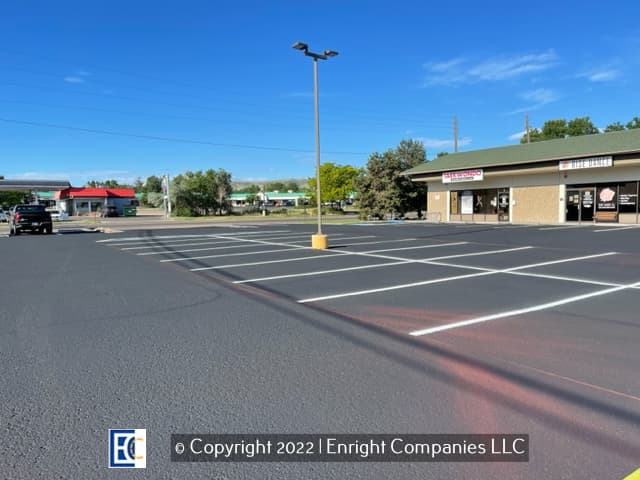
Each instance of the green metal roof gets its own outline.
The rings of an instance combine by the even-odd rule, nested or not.
[[[553,140],[463,152],[446,155],[417,166],[402,173],[404,175],[434,174],[442,172],[473,168],[533,163],[574,158],[578,158],[626,153],[640,152],[640,129],[571,137]]]
[[[300,198],[304,198],[308,195],[304,192],[279,192],[274,191],[270,192],[266,192],[267,198],[272,199],[283,199]],[[228,196],[228,198],[233,199],[243,199],[250,195],[261,195],[261,192],[255,194],[247,193],[233,193]]]
[[[55,191],[38,191],[34,192],[37,197],[41,199],[46,199],[53,200],[55,195]]]

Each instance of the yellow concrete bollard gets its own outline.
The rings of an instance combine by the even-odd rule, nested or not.
[[[324,234],[316,234],[312,235],[312,248],[317,249],[327,249],[328,247],[328,236]]]

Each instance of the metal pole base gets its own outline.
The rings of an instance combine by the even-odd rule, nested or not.
[[[316,234],[312,235],[312,248],[317,249],[327,249],[328,247],[328,236],[324,234]]]

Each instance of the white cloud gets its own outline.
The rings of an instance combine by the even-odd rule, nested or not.
[[[85,80],[81,77],[77,76],[68,76],[64,78],[64,81],[70,83],[74,83],[78,84],[80,83],[84,83]]]
[[[531,73],[540,72],[552,68],[557,64],[558,56],[553,50],[541,53],[496,57],[478,62],[471,62],[460,58],[456,58],[442,62],[425,64],[424,68],[428,71],[424,86],[439,85],[453,85],[467,83],[475,83],[483,81],[501,81]]]
[[[36,179],[41,180],[65,180],[70,181],[73,186],[79,186],[83,185],[90,180],[101,180],[113,179],[122,184],[133,184],[137,176],[127,170],[116,170],[118,169],[108,170],[67,171],[29,171],[6,175],[7,178],[16,179],[32,180]]]
[[[422,142],[426,148],[441,148],[439,149],[448,148],[454,148],[454,143],[453,139],[439,139],[424,137],[420,137],[415,140]],[[458,146],[464,146],[469,145],[472,141],[472,137],[464,137],[459,139],[458,140]]]
[[[551,103],[558,100],[559,97],[557,93],[550,89],[542,88],[537,89],[524,92],[519,96],[523,99],[527,101],[533,102],[537,104],[546,104]]]
[[[615,80],[621,76],[621,71],[614,69],[604,69],[592,71],[581,75],[580,76],[588,79],[593,82],[603,82]]]
[[[520,132],[517,132],[509,136],[508,139],[511,141],[519,140],[526,134],[526,130],[524,130]]]
[[[539,109],[548,104],[555,102],[561,98],[558,93],[551,89],[543,88],[536,89],[524,92],[519,95],[520,98],[529,103],[529,105],[509,112],[509,115],[524,113]]]

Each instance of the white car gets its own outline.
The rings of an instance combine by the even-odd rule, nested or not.
[[[68,219],[68,213],[63,211],[57,210],[51,210],[48,212],[52,215],[51,216],[52,221],[63,221]]]

